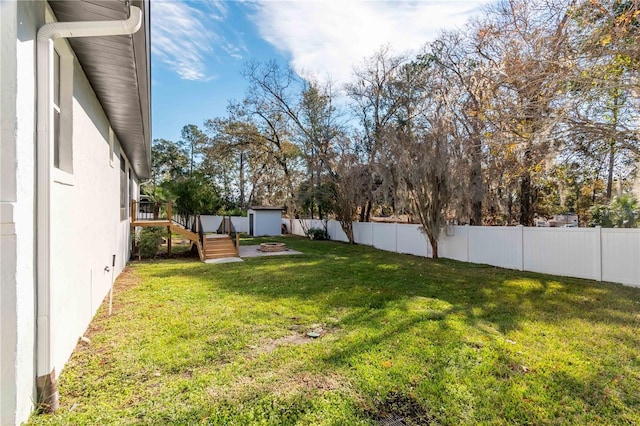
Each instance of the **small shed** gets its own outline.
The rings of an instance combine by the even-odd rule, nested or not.
[[[280,236],[282,227],[282,212],[285,208],[283,207],[251,206],[248,210],[249,232],[249,236]]]

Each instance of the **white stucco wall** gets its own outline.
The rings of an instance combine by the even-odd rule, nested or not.
[[[282,210],[255,210],[251,209],[247,212],[254,215],[254,220],[253,236],[281,236]]]
[[[0,223],[1,231],[0,256],[0,326],[2,337],[0,348],[1,383],[0,396],[0,425],[20,423],[28,417],[35,399],[35,376],[34,359],[35,337],[35,261],[35,199],[34,195],[35,175],[35,40],[37,28],[44,23],[44,3],[34,2],[0,2],[0,57],[2,61],[1,73],[0,116],[2,133],[0,139]]]
[[[35,402],[36,318],[36,229],[35,216],[37,195],[35,191],[36,81],[35,67],[36,31],[45,21],[45,2],[1,1],[0,6],[0,55],[2,59],[0,109],[1,132],[0,137],[0,328],[2,337],[0,347],[0,425],[19,424],[27,419]],[[128,258],[129,221],[120,219],[120,148],[116,140],[112,166],[109,161],[109,123],[79,64],[75,60],[73,76],[73,175],[54,173],[57,181],[52,183],[51,201],[52,332],[53,350],[52,357],[58,375],[109,289],[112,281],[122,270]],[[103,268],[110,266],[113,253],[117,262],[115,270],[107,272]],[[132,194],[138,194],[138,184],[134,176]]]
[[[57,375],[61,372],[69,356],[110,288],[112,281],[122,270],[128,258],[129,242],[129,219],[120,220],[120,149],[117,140],[112,161],[110,161],[109,122],[78,62],[74,60],[73,119],[73,175],[55,169],[51,195],[51,215],[52,325],[53,357]],[[116,254],[116,267],[111,269],[112,257]],[[137,181],[132,192],[137,195]]]

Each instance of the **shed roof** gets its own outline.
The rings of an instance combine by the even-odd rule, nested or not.
[[[249,209],[252,210],[281,210],[279,211],[285,210],[285,207],[281,206],[250,206]]]

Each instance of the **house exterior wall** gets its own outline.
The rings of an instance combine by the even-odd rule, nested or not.
[[[113,279],[120,273],[129,257],[129,196],[125,205],[126,214],[121,221],[120,195],[121,151],[116,137],[113,157],[110,152],[109,123],[79,64],[75,60],[73,68],[73,126],[73,175],[54,169],[54,180],[51,191],[51,294],[53,311],[51,315],[52,324],[53,358],[56,371],[59,375],[70,354],[109,290]],[[129,187],[129,180],[133,179],[133,193],[137,195],[137,179],[125,160],[127,176],[127,192]],[[112,268],[112,255],[116,255],[116,267]]]
[[[36,400],[36,273],[37,269],[36,246],[36,106],[36,31],[45,23],[47,4],[43,1],[2,1],[0,5],[0,55],[2,59],[0,108],[1,133],[0,144],[0,328],[1,333],[0,356],[0,425],[19,424],[27,419]],[[51,314],[53,353],[56,375],[62,372],[63,367],[109,289],[112,282],[124,268],[129,254],[129,212],[121,221],[120,200],[120,147],[116,137],[111,159],[109,122],[77,60],[73,60],[72,133],[73,159],[73,174],[67,174],[54,169],[54,178],[51,185]],[[138,194],[138,180],[127,164],[127,189],[133,195]],[[112,254],[116,254],[116,267],[111,269]]]
[[[282,214],[281,210],[249,210],[249,213],[253,214],[254,225],[253,234],[255,236],[277,236],[281,235]]]
[[[36,122],[34,101],[35,97],[35,45],[36,31],[44,22],[45,4],[37,2],[0,2],[0,56],[2,58],[0,108],[1,129],[0,146],[0,225],[2,233],[0,247],[0,329],[1,333],[0,356],[1,377],[0,402],[0,424],[4,425],[20,423],[28,417],[35,399],[35,370],[34,359],[35,337],[35,178],[35,136]]]

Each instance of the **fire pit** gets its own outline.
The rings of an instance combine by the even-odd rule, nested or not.
[[[286,247],[284,243],[268,242],[270,243],[262,243],[260,244],[260,248],[257,250],[264,252],[278,252],[285,251]]]

